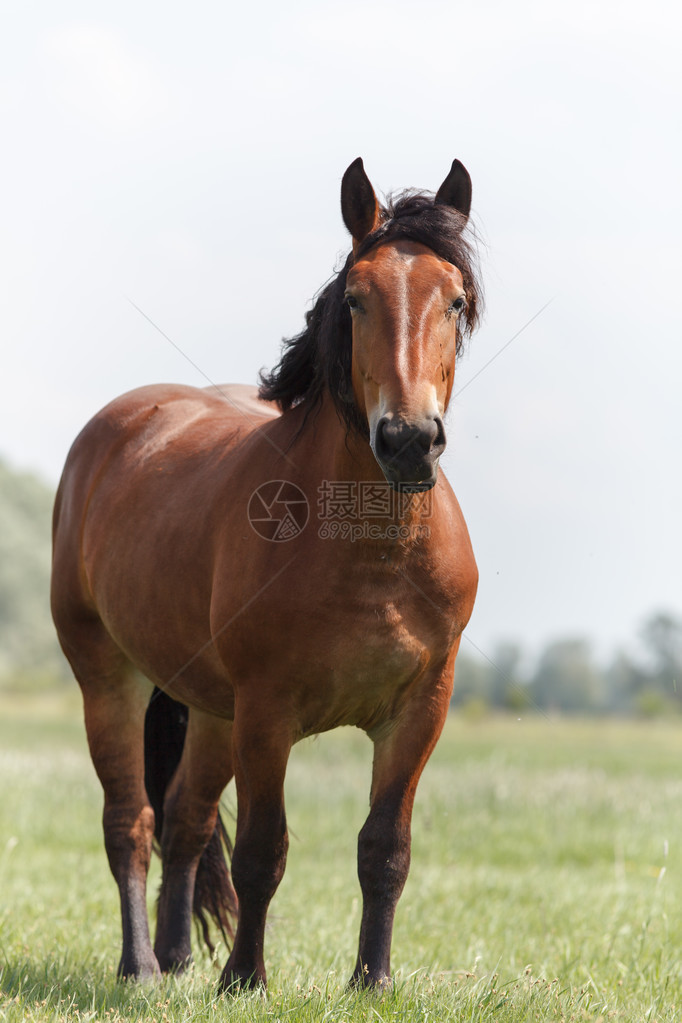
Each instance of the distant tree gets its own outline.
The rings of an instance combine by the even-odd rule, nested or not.
[[[618,648],[604,673],[604,709],[609,712],[619,714],[630,714],[640,709],[640,698],[647,685],[647,677],[640,665],[636,663],[626,651]]]
[[[461,650],[458,656],[455,674],[455,685],[452,702],[454,706],[475,702],[480,705],[516,711],[529,705],[529,695],[525,677],[521,676],[522,649],[519,644],[509,641],[501,641],[493,649],[490,657],[480,653],[473,655],[466,649]]]
[[[489,704],[489,683],[488,666],[481,658],[472,656],[465,650],[460,649],[456,662],[455,677],[455,682],[452,700],[452,705],[461,705],[474,700]]]
[[[529,691],[534,703],[542,709],[562,711],[572,713],[591,713],[603,709],[601,678],[594,664],[590,643],[584,638],[556,640],[547,645],[541,654],[530,683]]]
[[[53,491],[32,474],[16,472],[0,461],[0,683],[5,684],[20,677],[25,681],[39,677],[67,677],[66,665],[58,646],[49,608],[49,586],[51,555],[51,514],[53,499]]]
[[[649,688],[658,690],[668,698],[682,702],[682,620],[667,611],[658,611],[646,620],[641,630],[641,636],[649,660],[648,683]]]
[[[523,676],[521,670],[523,655],[522,647],[516,641],[499,641],[494,648],[490,659],[489,672],[490,677],[489,686],[490,700],[493,705],[500,708],[518,710],[528,706],[530,695],[528,690],[527,681]]]

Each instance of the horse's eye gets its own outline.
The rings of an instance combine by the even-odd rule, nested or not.
[[[358,301],[354,296],[350,295],[346,295],[345,298],[347,304],[350,309],[357,309],[359,304]]]
[[[466,300],[464,297],[460,296],[452,303],[450,308],[457,313],[461,312],[465,309],[466,305]]]

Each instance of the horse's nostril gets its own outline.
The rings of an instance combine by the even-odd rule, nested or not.
[[[437,439],[439,431],[438,424],[435,419],[427,419],[419,427],[419,433],[416,441],[421,447],[424,453],[427,454],[431,451]]]
[[[437,455],[441,455],[446,446],[446,440],[444,424],[439,415],[433,421],[436,427],[436,435],[432,445],[433,450]]]

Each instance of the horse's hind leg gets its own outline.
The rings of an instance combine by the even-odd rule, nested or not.
[[[86,730],[92,759],[104,791],[103,821],[105,844],[111,870],[119,889],[123,932],[122,953],[117,974],[122,978],[151,978],[161,973],[151,947],[146,902],[146,885],[154,828],[154,814],[145,791],[143,744],[145,711],[152,689],[151,685],[135,672],[98,623],[92,623],[76,647],[77,653],[71,656],[70,644],[65,646],[83,693]]]
[[[195,883],[200,860],[209,841],[214,834],[220,797],[232,776],[231,723],[191,709],[181,760],[169,787],[164,804],[161,846],[163,865],[163,877],[158,908],[155,954],[162,971],[181,970],[191,959],[191,922],[193,907],[196,908]],[[228,914],[236,910],[234,892],[224,863],[221,856],[206,880],[212,886],[207,910],[229,927]]]

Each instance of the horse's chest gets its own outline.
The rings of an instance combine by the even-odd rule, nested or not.
[[[429,566],[353,563],[349,558],[341,567],[311,558],[296,585],[276,592],[276,586],[261,587],[259,601],[247,601],[216,609],[217,647],[235,690],[255,677],[259,687],[291,717],[292,731],[300,736],[344,725],[355,725],[369,729],[397,717],[413,698],[420,699],[437,680],[458,632],[458,613],[443,579]]]
[[[407,614],[391,603],[365,608],[359,616],[354,629],[350,630],[346,642],[335,643],[340,666],[344,671],[369,683],[374,679],[381,684],[385,678],[391,680],[402,680],[409,677],[422,666],[424,659],[429,656],[423,628],[413,615]]]
[[[309,667],[312,671],[310,686],[306,687],[301,709],[302,728],[305,733],[346,723],[368,727],[394,715],[396,707],[414,683],[421,678],[434,653],[428,627],[393,602],[357,605],[354,613],[338,611],[341,620],[324,622],[310,650]]]

